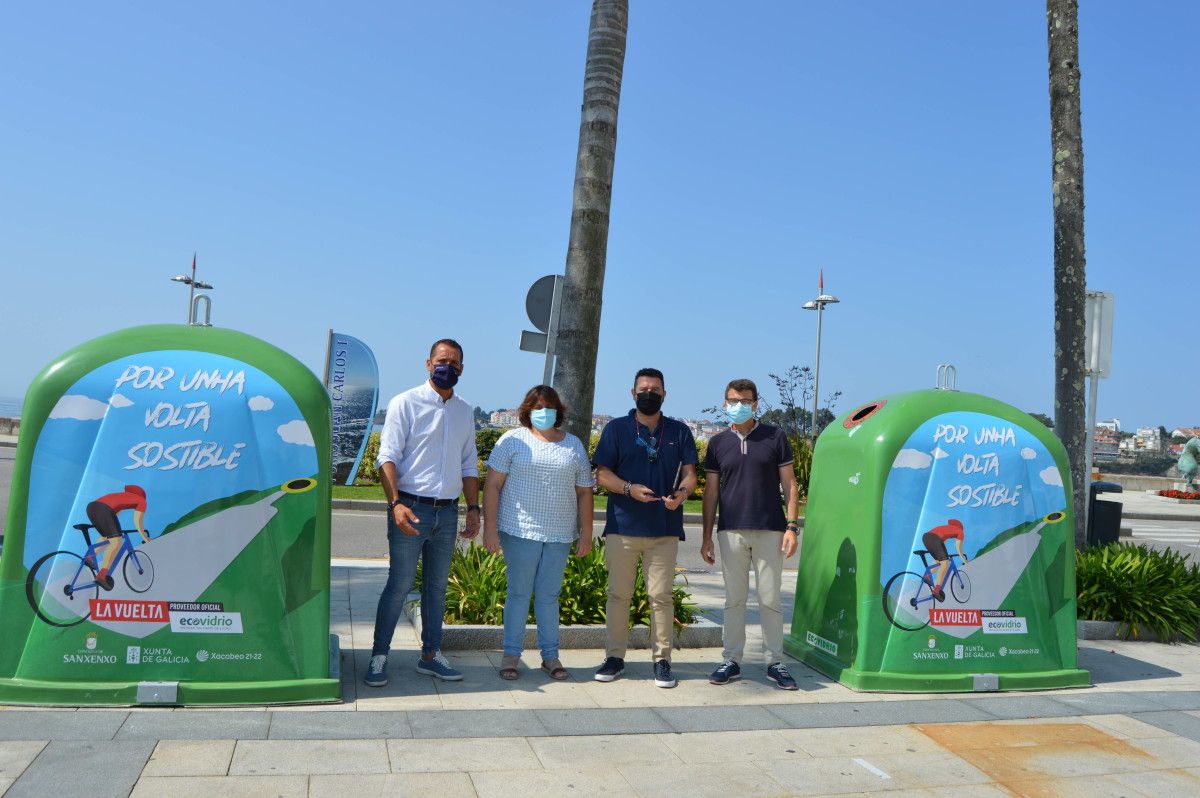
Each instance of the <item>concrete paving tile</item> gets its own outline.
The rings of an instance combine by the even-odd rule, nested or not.
[[[995,784],[971,784],[969,785],[958,785],[953,788],[953,798],[1012,798],[1012,793]],[[932,795],[938,794],[936,790],[924,789],[901,789],[899,790],[887,790],[885,794],[887,798],[928,798]],[[879,795],[879,791],[849,794],[846,798],[853,796],[872,796]],[[1039,796],[1039,798],[1048,798],[1048,796]]]
[[[1077,708],[1082,715],[1114,714],[1127,714],[1141,712],[1150,712],[1164,709],[1163,705],[1156,702],[1146,694],[1140,694],[1135,692],[1109,693],[1090,692],[1085,694],[1059,695],[1054,699],[1069,706]]]
[[[589,769],[535,770],[512,770],[472,772],[470,776],[477,794],[482,798],[527,798],[531,796],[582,796],[635,798],[638,794],[617,770],[610,768],[593,768]]]
[[[435,795],[439,798],[474,798],[477,794],[469,774],[465,773],[406,773],[339,776],[314,775],[309,778],[309,798],[391,798],[424,798]]]
[[[47,743],[43,741],[5,741],[0,743],[0,779],[15,780],[38,755],[45,747]],[[0,795],[4,794],[0,790]]]
[[[5,777],[0,777],[0,796],[3,796],[8,790],[14,782],[14,779]]]
[[[1191,768],[1200,767],[1200,742],[1180,737],[1152,738],[1129,740],[1128,744],[1152,756],[1159,763],[1158,768]]]
[[[937,753],[945,750],[927,736],[909,726],[879,726],[841,729],[834,731],[827,729],[791,729],[780,731],[779,736],[788,746],[802,751],[813,757],[873,757],[919,753]]]
[[[699,798],[725,798],[729,796],[778,796],[787,791],[785,787],[753,763],[743,762],[675,765],[664,764],[650,765],[619,765],[617,769],[641,796],[683,795]]]
[[[599,708],[595,709],[549,709],[533,710],[548,735],[590,735],[664,733],[675,731],[664,718],[651,709],[644,708],[611,709]]]
[[[317,712],[274,713],[268,735],[270,739],[370,739],[407,738],[413,736],[406,712],[382,711],[378,712],[350,712],[333,717]]]
[[[1077,778],[1052,778],[1029,780],[1005,781],[1004,786],[1008,791],[1008,795],[1018,798],[1103,798],[1128,798],[1145,794],[1133,789],[1120,781],[1119,777],[1106,775]]]
[[[786,737],[792,731],[755,730],[749,731],[698,732],[664,735],[659,738],[677,757],[686,763],[706,764],[717,761],[735,762],[780,759],[805,758],[810,755]]]
[[[767,706],[768,710],[795,728],[836,727],[977,721],[992,718],[988,714],[964,701],[950,699],[931,701],[867,702],[831,704],[812,704],[791,706],[781,705]]]
[[[680,732],[718,731],[728,731],[789,728],[780,717],[771,713],[761,706],[748,705],[734,707],[722,706],[660,707],[653,710],[668,723],[673,730]]]
[[[107,711],[82,714],[65,710],[43,711],[23,710],[0,713],[0,740],[111,740],[130,713],[122,711]]]
[[[1047,696],[1010,697],[1006,696],[961,699],[966,703],[979,709],[997,718],[1008,719],[1074,716],[1081,714],[1079,709]]]
[[[594,708],[598,706],[592,698],[585,685],[574,682],[556,682],[547,678],[547,684],[535,684],[522,681],[510,688],[510,694],[517,708],[526,709],[547,709]]]
[[[202,776],[198,777],[143,777],[134,788],[131,798],[305,798],[308,794],[308,778],[304,776]]]
[[[150,777],[201,776],[222,776],[227,775],[236,740],[198,740],[176,741],[166,740],[158,743],[141,774],[142,779]]]
[[[1126,774],[1120,774],[1108,777],[1112,781],[1125,787],[1128,793],[1159,798],[1165,795],[1176,795],[1183,796],[1200,794],[1200,776],[1185,769],[1172,769],[1170,770],[1152,770]]]
[[[953,788],[956,795],[961,786],[987,784],[991,779],[961,759],[945,752],[905,754],[900,756],[864,757],[831,757],[797,760],[760,762],[756,764],[794,795],[820,795],[847,792],[869,792],[907,788],[937,791]]]
[[[249,739],[266,739],[272,713],[261,712],[196,713],[184,711],[158,714],[130,713],[116,735],[116,739],[128,740]]]
[[[1171,736],[1173,732],[1127,715],[1108,715],[1084,716],[1078,719],[1121,739]]]
[[[1200,710],[1200,691],[1190,690],[1178,690],[1174,691],[1149,691],[1143,695],[1168,709],[1191,711]]]
[[[241,740],[236,744],[229,771],[230,775],[295,775],[328,774],[385,773],[390,772],[387,750],[384,740]]]
[[[608,767],[618,764],[659,764],[663,765],[678,764],[682,762],[666,745],[660,736],[638,735],[604,735],[584,737],[562,736],[530,739],[529,743],[540,762],[548,769],[585,767]]]
[[[521,769],[539,769],[541,765],[527,740],[521,737],[495,737],[491,738],[467,738],[388,740],[387,745],[392,771],[397,773],[420,772],[458,772]]]
[[[534,710],[457,710],[432,712],[409,712],[408,716],[413,738],[421,739],[434,738],[508,737],[542,736],[548,733]]]
[[[28,766],[4,795],[14,798],[44,798],[49,795],[58,798],[95,798],[98,794],[96,777],[83,777],[87,774],[102,774],[103,794],[116,795],[127,795],[133,788],[154,747],[151,741],[51,741]]]
[[[1132,716],[1135,721],[1142,722],[1179,736],[1195,741],[1200,741],[1200,718],[1187,712],[1171,711],[1140,713]]]

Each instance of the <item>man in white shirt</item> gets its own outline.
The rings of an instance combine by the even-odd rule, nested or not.
[[[388,506],[389,575],[378,605],[372,653],[364,683],[379,688],[387,684],[386,667],[391,640],[409,590],[413,585],[418,559],[422,560],[422,654],[415,667],[418,672],[448,681],[462,680],[462,674],[453,668],[440,651],[447,581],[458,528],[458,499],[461,492],[468,504],[463,538],[475,538],[480,527],[479,486],[473,408],[452,390],[463,370],[463,348],[451,338],[435,342],[425,366],[430,376],[426,382],[396,396],[388,403],[377,462]]]

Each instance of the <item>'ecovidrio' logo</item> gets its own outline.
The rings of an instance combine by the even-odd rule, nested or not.
[[[230,633],[239,634],[243,632],[241,614],[237,612],[170,612],[170,624],[172,631],[182,633]]]

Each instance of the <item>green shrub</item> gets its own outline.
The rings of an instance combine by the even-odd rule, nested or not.
[[[472,544],[464,548],[457,548],[453,555],[447,589],[445,622],[449,624],[475,624],[502,625],[506,591],[506,571],[502,553],[491,554],[481,546]],[[560,624],[604,624],[608,573],[604,564],[603,541],[598,540],[587,557],[569,557],[560,597]],[[692,602],[685,578],[683,584],[674,585],[674,619],[677,630],[694,623],[699,608]],[[650,624],[650,604],[640,564],[631,601],[630,626]],[[526,623],[536,622],[531,608]],[[421,571],[418,566],[418,580],[415,589],[419,589]]]
[[[1180,638],[1195,642],[1200,624],[1200,566],[1173,550],[1158,550],[1127,543],[1115,543],[1076,552],[1076,580],[1078,595],[1078,618],[1086,620],[1120,621],[1126,639],[1139,638],[1147,627],[1162,641]]]
[[[789,437],[789,439],[793,452],[793,470],[796,478],[798,495],[802,502],[808,495],[810,480],[812,456],[812,451],[809,438],[797,436]]]
[[[375,485],[380,483],[380,477],[376,465],[380,444],[380,432],[370,432],[354,483],[358,485]]]

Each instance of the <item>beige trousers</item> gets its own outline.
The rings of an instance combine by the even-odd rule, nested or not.
[[[726,593],[723,633],[723,658],[742,663],[746,637],[746,609],[749,587],[749,570],[754,569],[765,660],[769,664],[782,661],[783,649],[782,617],[780,599],[783,559],[781,547],[783,534],[777,531],[742,530],[738,531],[725,530],[717,533],[721,555],[721,561]]]
[[[608,574],[606,613],[607,639],[607,656],[625,659],[628,643],[630,608],[638,561],[641,557],[651,608],[651,636],[653,661],[664,659],[670,661],[674,628],[673,586],[679,539],[675,536],[645,537],[613,534],[606,536],[605,557]]]

